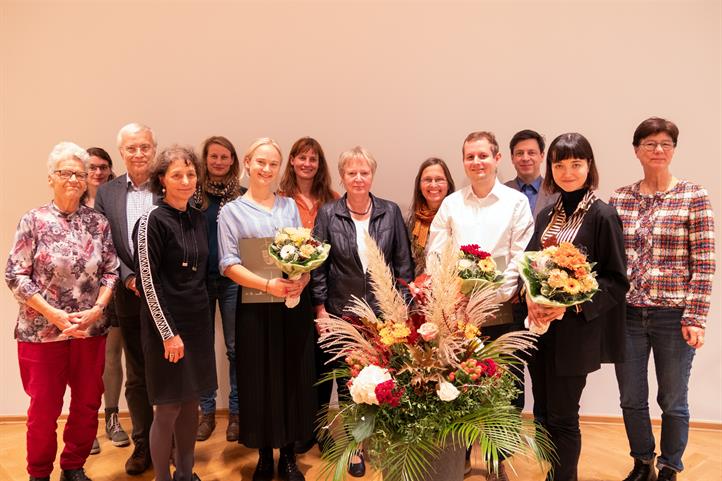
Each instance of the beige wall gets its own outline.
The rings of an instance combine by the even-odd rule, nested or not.
[[[504,146],[515,131],[530,127],[545,133],[548,140],[565,131],[580,131],[590,138],[601,168],[601,194],[605,199],[613,188],[637,180],[642,173],[630,145],[633,129],[646,116],[659,115],[676,120],[682,132],[674,163],[675,174],[706,185],[718,214],[722,213],[720,171],[721,95],[720,3],[716,1],[534,2],[200,2],[11,2],[0,0],[0,58],[1,62],[0,157],[2,164],[0,252],[8,252],[17,220],[23,212],[50,199],[45,179],[45,159],[54,143],[68,138],[84,146],[103,145],[119,160],[113,141],[118,128],[133,119],[154,126],[161,145],[176,142],[196,144],[210,134],[227,135],[242,150],[257,136],[274,136],[287,151],[295,138],[309,134],[320,140],[333,164],[341,150],[360,143],[376,155],[380,163],[374,191],[407,207],[415,168],[425,158],[434,154],[450,161],[457,180],[463,180],[459,146],[469,130],[493,129]],[[717,274],[706,344],[695,360],[689,401],[694,419],[722,422],[721,385],[720,278]],[[7,289],[0,289],[3,334],[0,338],[0,415],[24,413],[28,401],[20,386],[12,331],[17,305]],[[619,415],[616,384],[609,368],[590,376],[581,411],[590,414]],[[512,176],[507,147],[503,147],[502,180]],[[219,338],[218,359],[224,358]]]

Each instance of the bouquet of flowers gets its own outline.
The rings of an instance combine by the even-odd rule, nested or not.
[[[275,264],[292,280],[300,279],[301,275],[318,267],[327,259],[330,249],[330,244],[320,242],[311,236],[311,230],[307,228],[300,228],[286,227],[279,230],[276,234],[274,240],[269,246],[268,251]],[[285,305],[290,308],[295,307],[300,301],[299,297],[286,298]]]
[[[343,365],[325,378],[348,379],[349,396],[340,396],[338,412],[330,408],[320,416],[325,445],[323,473],[337,481],[344,478],[350,458],[362,445],[369,454],[369,464],[383,471],[384,481],[433,479],[433,463],[442,451],[457,449],[462,467],[464,448],[478,441],[491,470],[498,469],[499,455],[530,454],[540,461],[548,460],[554,451],[545,432],[537,430],[532,420],[525,420],[510,403],[517,393],[510,366],[520,362],[517,355],[532,348],[535,335],[527,331],[509,333],[485,345],[478,336],[483,322],[492,316],[498,305],[494,303],[494,289],[474,289],[468,297],[461,293],[457,251],[449,241],[435,266],[430,266],[429,275],[415,281],[413,308],[408,306],[397,290],[392,274],[374,241],[367,235],[366,239],[371,286],[377,302],[379,315],[364,301],[352,296],[347,309],[351,316],[318,319],[321,347]]]
[[[457,264],[459,275],[462,279],[461,287],[461,291],[464,295],[468,295],[475,289],[482,288],[487,286],[498,287],[503,283],[504,277],[501,272],[497,269],[497,265],[489,253],[484,251],[476,244],[468,244],[460,247],[459,257]]]
[[[596,273],[592,271],[594,264],[587,261],[586,255],[571,243],[563,242],[558,245],[549,246],[540,251],[528,252],[524,253],[518,265],[520,275],[524,282],[528,293],[534,302],[551,307],[567,307],[577,305],[589,301],[598,290],[598,284],[595,278]],[[529,326],[530,330],[542,335],[548,328],[548,324],[542,327],[535,325]]]

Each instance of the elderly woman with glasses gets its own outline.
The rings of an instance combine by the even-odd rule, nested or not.
[[[21,378],[25,391],[31,399],[27,415],[27,469],[31,481],[49,480],[57,450],[56,424],[62,409],[66,387],[70,386],[71,396],[68,416],[63,435],[65,445],[60,457],[61,481],[88,481],[84,466],[95,438],[98,422],[97,413],[101,403],[106,336],[108,325],[104,311],[111,298],[119,264],[113,245],[109,223],[104,216],[80,202],[87,188],[89,156],[84,149],[70,142],[61,142],[53,148],[48,160],[48,182],[53,192],[53,201],[28,212],[20,220],[6,268],[5,280],[21,306],[15,327]]]
[[[650,351],[654,357],[658,390],[657,400],[662,410],[662,436],[660,442],[660,455],[657,459],[658,480],[673,480],[683,468],[682,458],[688,439],[689,410],[687,401],[688,383],[695,351],[703,346],[715,264],[714,224],[710,201],[706,190],[697,184],[679,179],[672,174],[670,165],[676,149],[679,131],[676,125],[669,120],[653,117],[642,122],[634,132],[632,145],[644,172],[644,178],[613,193],[610,202],[618,211],[623,223],[625,247],[631,288],[627,294],[626,327],[626,354],[624,362],[615,365],[624,420],[634,467],[625,481],[645,481],[655,479],[655,444],[648,407],[648,367]]]
[[[338,169],[346,194],[337,201],[325,204],[319,210],[313,231],[314,237],[330,244],[331,248],[327,261],[319,268],[312,272],[312,294],[317,318],[328,318],[329,314],[342,317],[345,313],[345,308],[352,296],[366,300],[373,307],[376,302],[370,287],[367,271],[368,261],[365,239],[365,232],[376,242],[395,278],[410,283],[414,276],[414,264],[411,253],[408,233],[399,207],[394,203],[370,194],[377,167],[376,159],[363,147],[358,146],[340,154]],[[366,473],[363,455],[360,450],[351,460],[348,472],[355,477],[362,477]]]

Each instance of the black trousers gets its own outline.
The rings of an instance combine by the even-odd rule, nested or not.
[[[534,416],[536,421],[548,430],[556,449],[558,460],[547,475],[547,481],[578,481],[577,469],[581,448],[581,435],[579,423],[579,402],[586,383],[587,375],[571,376],[561,376],[556,373],[553,344],[554,339],[550,335],[551,331],[539,338],[538,349],[532,356],[528,365],[531,377],[534,400]]]
[[[153,408],[149,400],[146,384],[145,366],[141,340],[140,317],[140,300],[132,291],[128,291],[125,287],[121,286],[116,291],[115,302],[121,304],[116,310],[118,314],[118,323],[122,334],[126,365],[126,372],[125,395],[129,410],[132,423],[132,438],[135,444],[139,441],[147,446],[153,419]],[[135,315],[129,315],[128,312],[135,312]]]
[[[504,334],[511,332],[519,331],[524,329],[523,320],[526,316],[526,311],[524,308],[524,314],[518,322],[517,319],[518,315],[515,309],[516,304],[512,306],[514,317],[514,322],[510,323],[491,326],[482,328],[482,336],[486,336],[492,341],[497,339]],[[524,407],[525,401],[524,363],[512,366],[512,370],[515,375],[515,385],[519,391],[519,393],[516,398],[512,400],[512,405],[516,407],[521,411]],[[528,363],[528,356],[520,352],[519,357]]]

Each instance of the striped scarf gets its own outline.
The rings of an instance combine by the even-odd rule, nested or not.
[[[568,242],[572,243],[582,225],[584,217],[591,206],[597,199],[593,191],[589,190],[582,199],[571,216],[567,217],[563,207],[562,195],[557,200],[550,214],[552,217],[541,237],[541,245],[545,248],[552,245],[557,245],[562,242]]]

